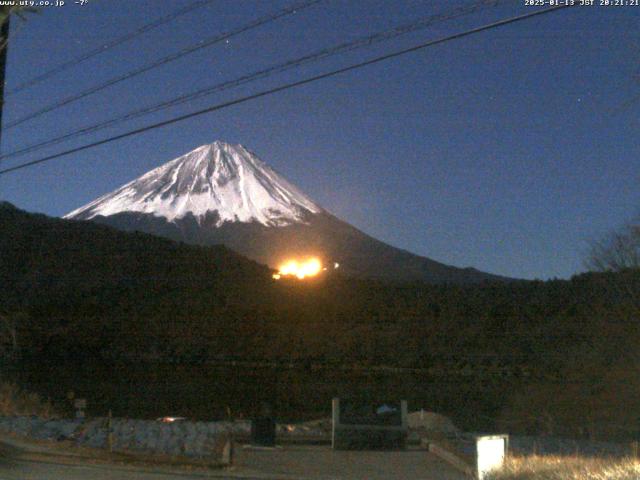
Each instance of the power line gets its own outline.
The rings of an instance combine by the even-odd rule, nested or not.
[[[307,84],[371,65],[453,40],[521,21],[534,17],[570,7],[572,5],[564,5],[540,10],[502,20],[430,41],[408,48],[335,70],[259,92],[254,94],[229,101],[167,120],[136,129],[98,141],[1,170],[0,175],[28,167],[82,151],[168,125],[259,98]]]
[[[3,101],[5,94],[4,89],[7,57],[9,43],[10,25],[11,15],[8,11],[6,18],[0,28],[0,36],[4,45],[0,53],[0,132],[1,134],[2,116],[4,108]]]
[[[61,100],[7,124],[3,127],[7,130],[62,107],[119,83],[125,81],[171,62],[202,49],[213,45],[253,29],[314,5],[323,0],[305,0],[274,13],[261,17],[231,31],[217,35],[152,62],[137,69],[111,79],[103,83]]]
[[[29,145],[0,156],[0,160],[17,156],[36,151],[45,147],[58,144],[69,139],[94,133],[105,128],[194,100],[253,81],[270,77],[272,75],[343,53],[396,38],[402,35],[423,29],[440,22],[450,20],[476,12],[488,6],[494,6],[505,0],[482,0],[473,4],[456,8],[449,12],[432,15],[407,24],[401,25],[385,31],[380,32],[316,51],[312,53],[248,74],[236,79],[227,81],[214,85],[165,101],[127,113],[123,115],[55,137]]]
[[[59,65],[47,71],[20,84],[16,87],[6,93],[7,96],[12,95],[37,84],[47,79],[79,64],[124,43],[134,39],[143,34],[170,22],[183,15],[214,2],[215,0],[198,0],[163,17],[161,17],[135,30],[117,38],[101,46],[87,52],[73,59]]]

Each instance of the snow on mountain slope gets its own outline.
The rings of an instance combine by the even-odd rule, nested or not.
[[[316,257],[327,263],[339,262],[341,274],[401,281],[420,281],[461,284],[488,281],[502,281],[506,279],[470,268],[460,269],[385,244],[332,215],[279,175],[244,147],[218,141],[198,148],[149,172],[135,180],[66,215],[67,219],[90,220],[126,231],[142,232],[190,244],[203,245],[223,245],[253,260],[277,268],[283,261],[295,258]]]
[[[242,146],[217,141],[211,144],[202,146],[155,169],[86,205],[67,214],[64,218],[85,220],[100,216],[105,217],[125,212],[145,213],[164,218],[172,222],[190,213],[198,219],[210,212],[218,212],[217,226],[227,222],[257,222],[267,226],[283,226],[303,222],[307,213],[320,213],[325,211],[305,195],[300,190],[280,176],[256,156]]]

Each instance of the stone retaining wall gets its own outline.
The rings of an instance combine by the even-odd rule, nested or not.
[[[134,452],[205,459],[227,463],[229,441],[232,435],[248,436],[250,431],[250,424],[246,422],[194,422],[182,421],[170,423],[143,420],[115,419],[111,420],[112,447],[114,451]],[[11,433],[35,439],[54,441],[73,441],[79,446],[98,448],[107,448],[109,444],[109,422],[107,418],[94,418],[85,420],[65,419],[44,419],[36,417],[0,417],[0,431]]]

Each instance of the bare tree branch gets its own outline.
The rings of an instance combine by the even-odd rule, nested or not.
[[[640,268],[640,218],[636,218],[633,222],[627,225],[619,231],[613,232],[600,240],[592,243],[585,265],[591,270],[602,271],[619,271],[629,269],[636,269]]]

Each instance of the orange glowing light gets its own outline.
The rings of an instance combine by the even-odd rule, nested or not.
[[[301,279],[318,275],[323,270],[320,260],[316,258],[310,258],[302,261],[294,260],[288,260],[280,265],[278,273],[273,274],[273,278],[277,280],[285,276],[293,276]]]

